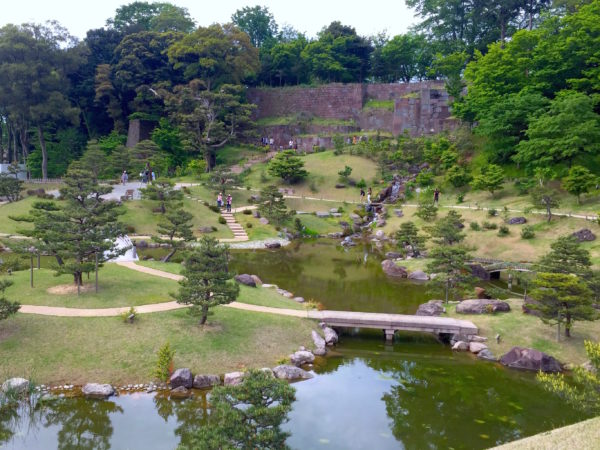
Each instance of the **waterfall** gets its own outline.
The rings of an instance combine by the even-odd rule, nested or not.
[[[131,240],[128,235],[124,235],[118,237],[115,241],[116,247],[119,251],[127,247],[127,251],[122,255],[110,259],[110,261],[138,261],[139,259],[137,255],[136,247]]]

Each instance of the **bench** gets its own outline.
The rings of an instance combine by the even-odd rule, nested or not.
[[[125,191],[125,195],[121,196],[121,200],[133,200],[134,196],[134,191],[133,189],[129,189]]]

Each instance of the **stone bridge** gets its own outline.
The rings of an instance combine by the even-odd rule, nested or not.
[[[528,272],[534,272],[533,263],[514,262],[498,260],[478,258],[473,258],[468,264],[472,271],[474,276],[487,281],[488,280],[499,277],[500,272],[505,271]]]

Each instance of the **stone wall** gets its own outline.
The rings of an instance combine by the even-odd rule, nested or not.
[[[438,133],[455,127],[458,122],[451,118],[448,104],[449,98],[442,82],[436,80],[416,83],[376,84],[331,84],[314,87],[257,88],[248,89],[248,100],[258,106],[254,114],[256,119],[271,117],[292,116],[301,113],[316,117],[354,121],[359,129],[387,131],[395,135],[406,131],[413,136]],[[381,108],[362,108],[369,99],[394,101],[394,111]],[[269,135],[271,128],[267,127],[262,132]],[[340,132],[331,128],[328,134]],[[283,144],[276,142],[277,147]]]

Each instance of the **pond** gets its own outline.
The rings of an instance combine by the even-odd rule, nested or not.
[[[455,353],[428,335],[400,334],[393,345],[385,344],[380,331],[350,331],[340,336],[340,345],[315,367],[316,378],[294,384],[297,398],[285,429],[290,432],[289,446],[299,449],[408,449],[437,448],[474,449],[485,448],[585,419],[581,413],[563,405],[559,399],[544,392],[536,381],[534,374],[507,370],[500,365],[476,360],[471,354]],[[161,394],[138,393],[118,396],[106,401],[66,398],[32,408],[23,405],[17,410],[0,411],[0,449],[76,448],[81,449],[169,449],[187,441],[191,431],[207,424],[209,393],[196,390],[194,398],[185,401],[171,400]],[[236,272],[257,274],[266,282],[276,284],[306,298],[321,302],[329,309],[402,313],[414,313],[418,305],[432,297],[424,285],[402,280],[389,280],[380,269],[381,254],[366,246],[344,250],[327,239],[298,244],[275,251],[233,251],[232,267]]]

